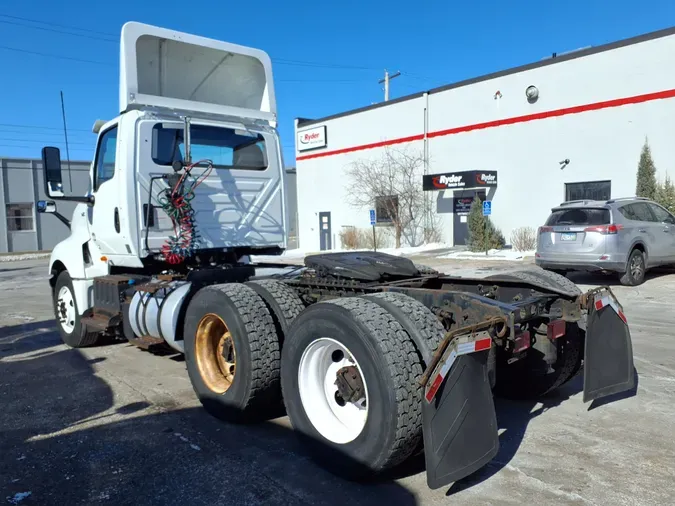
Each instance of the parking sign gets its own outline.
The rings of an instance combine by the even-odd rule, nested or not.
[[[370,212],[370,225],[373,226],[376,224],[376,217],[375,210],[371,209]]]
[[[490,216],[491,214],[491,201],[487,201],[487,200],[483,202],[483,216]]]

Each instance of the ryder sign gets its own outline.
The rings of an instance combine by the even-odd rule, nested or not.
[[[481,188],[487,187],[497,186],[497,171],[463,171],[451,173],[426,175],[423,176],[423,191],[430,191],[437,190],[458,189]]]
[[[327,143],[326,125],[316,127],[303,130],[297,132],[297,150],[300,152],[319,148],[326,147]]]

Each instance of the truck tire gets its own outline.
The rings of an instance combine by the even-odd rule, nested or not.
[[[445,329],[437,317],[425,306],[420,302],[405,294],[393,292],[382,292],[366,296],[366,297],[381,306],[392,315],[393,315],[411,337],[420,354],[422,368],[430,363],[434,353],[442,341],[445,335]]]
[[[534,399],[549,393],[558,388],[571,379],[579,370],[582,357],[583,341],[579,332],[571,331],[556,340],[557,354],[555,363],[551,365],[552,371],[547,371],[548,367],[537,347],[530,348],[524,358],[510,365],[503,359],[498,358],[495,393],[500,396],[513,399]],[[539,335],[538,339],[549,339],[545,336]]]
[[[395,317],[373,301],[358,296],[316,303],[303,311],[291,325],[282,354],[282,388],[287,413],[294,428],[316,462],[333,473],[348,479],[363,479],[402,463],[416,451],[422,438],[421,391],[418,381],[423,371],[413,341]],[[351,401],[339,393],[337,385],[331,394],[327,389],[339,371],[352,380]]]
[[[82,324],[73,289],[72,280],[67,271],[63,271],[58,275],[53,292],[53,302],[55,318],[61,339],[67,345],[72,348],[82,348],[96,345],[100,337],[100,333],[94,332],[88,332]]]
[[[186,367],[194,390],[205,409],[211,414],[221,419],[236,422],[259,421],[279,414],[273,409],[280,404],[280,347],[273,320],[263,300],[251,287],[236,283],[207,286],[198,291],[192,299],[186,311],[184,331]]]
[[[270,279],[250,281],[246,283],[250,287],[263,299],[272,317],[282,346],[284,337],[292,321],[306,308],[296,291],[286,284],[280,281]]]

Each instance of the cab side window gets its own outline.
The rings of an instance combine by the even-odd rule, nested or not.
[[[113,178],[115,171],[117,136],[117,128],[116,126],[104,132],[100,138],[97,150],[95,165],[94,184],[94,191],[98,190],[103,183]]]

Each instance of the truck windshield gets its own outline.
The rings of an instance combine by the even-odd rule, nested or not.
[[[204,159],[208,159],[212,161],[215,168],[253,170],[265,170],[267,166],[267,159],[264,138],[259,134],[222,127],[198,125],[192,125],[190,130],[191,138],[191,158],[193,162]],[[184,138],[184,131],[182,127],[167,126],[157,123],[153,128],[152,137],[152,157],[155,164],[170,166],[176,160],[183,162],[185,154]]]

